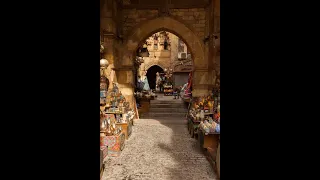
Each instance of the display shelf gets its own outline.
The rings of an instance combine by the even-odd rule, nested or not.
[[[172,86],[168,87],[164,87],[164,91],[163,91],[165,96],[172,96],[173,94],[173,90]]]

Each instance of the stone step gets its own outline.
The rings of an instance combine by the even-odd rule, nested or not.
[[[182,117],[182,118],[186,116],[186,113],[174,112],[162,113],[164,112],[148,112],[150,113],[146,113],[144,117],[163,117],[161,118],[166,117]]]
[[[162,104],[156,103],[158,104],[151,103],[150,106],[150,108],[181,108],[179,107],[184,108],[185,108],[187,107],[183,104],[174,103],[168,104]]]
[[[150,103],[153,104],[184,104],[184,102],[180,99],[176,99],[178,100],[151,100]]]
[[[150,108],[149,112],[176,112],[187,113],[187,109],[183,107],[178,107],[176,108]]]

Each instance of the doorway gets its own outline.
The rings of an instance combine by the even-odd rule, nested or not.
[[[147,70],[147,74],[146,75],[148,79],[148,84],[149,82],[150,89],[156,89],[156,74],[157,72],[162,73],[164,72],[162,68],[160,66],[156,65],[155,65],[151,67]]]

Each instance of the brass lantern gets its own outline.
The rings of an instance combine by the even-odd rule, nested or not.
[[[106,59],[101,59],[100,62],[100,68],[102,69],[106,69],[108,67],[109,63]]]

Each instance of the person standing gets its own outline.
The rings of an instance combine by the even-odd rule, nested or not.
[[[175,99],[179,99],[179,88],[175,87],[173,92],[174,98]]]

